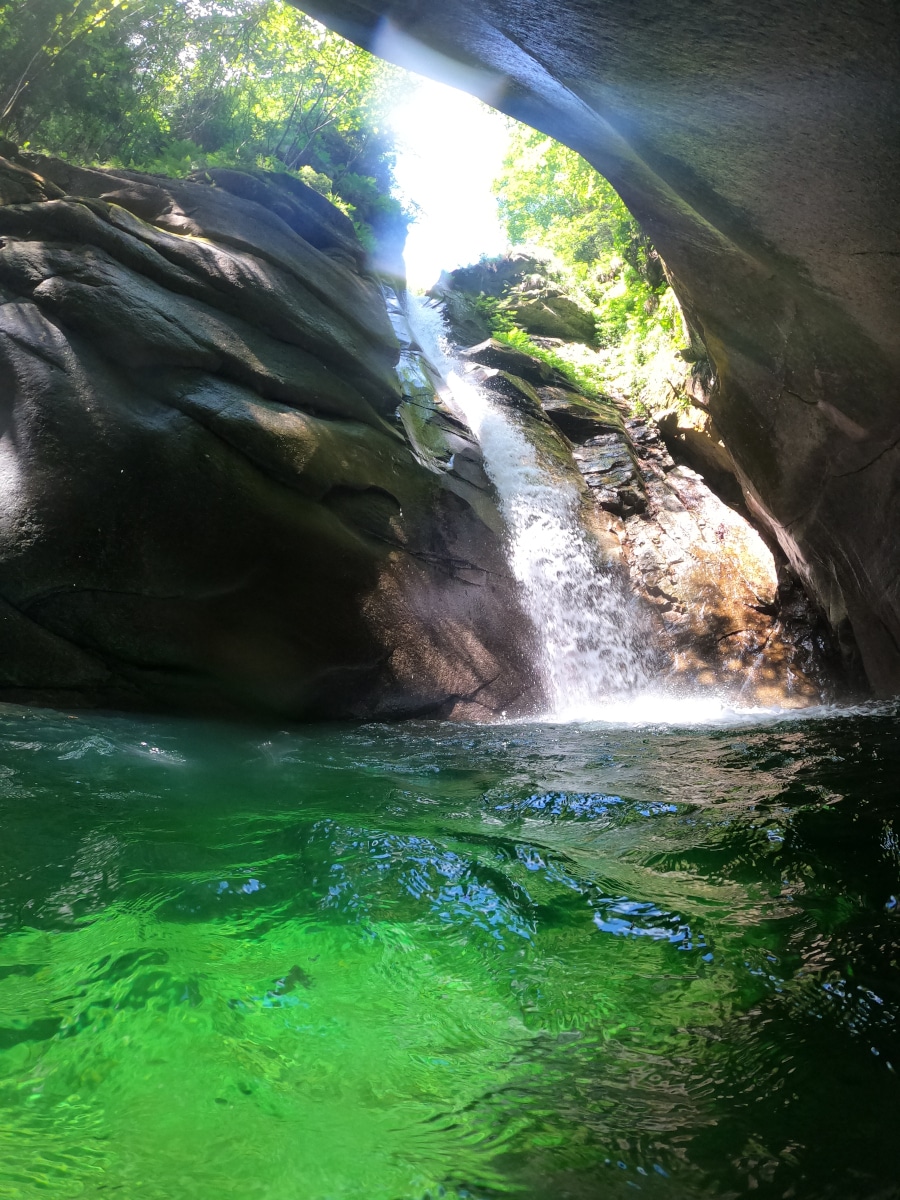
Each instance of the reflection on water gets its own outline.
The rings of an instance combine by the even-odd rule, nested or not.
[[[761,714],[700,728],[636,724],[463,726],[432,723],[279,732],[160,720],[6,711],[0,714],[3,840],[0,844],[0,1197],[258,1197],[270,1200],[417,1200],[426,1197],[687,1197],[878,1198],[897,1197],[900,958],[900,737],[891,708],[781,722]]]

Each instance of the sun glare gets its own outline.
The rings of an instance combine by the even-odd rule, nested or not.
[[[506,120],[476,98],[445,85],[422,78],[390,116],[397,142],[396,180],[405,200],[415,203],[420,215],[410,228],[405,255],[409,287],[414,291],[424,291],[437,281],[441,271],[476,261],[481,254],[495,255],[506,249],[506,236],[498,219],[496,201],[490,189],[507,149],[509,137]]]

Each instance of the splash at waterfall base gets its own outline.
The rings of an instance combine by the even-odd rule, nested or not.
[[[506,524],[508,557],[535,630],[545,705],[558,720],[661,714],[677,719],[679,708],[696,716],[723,707],[803,708],[835,698],[841,674],[836,653],[823,622],[783,567],[780,576],[771,551],[745,517],[717,496],[697,471],[674,461],[652,419],[629,417],[623,402],[591,399],[576,392],[570,381],[545,363],[493,338],[467,349],[454,348],[442,334],[440,307],[410,302],[418,335],[446,378],[447,400],[477,434]]]

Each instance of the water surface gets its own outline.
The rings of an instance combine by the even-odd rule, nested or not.
[[[420,1200],[427,1196],[482,1198],[744,1197],[883,1200],[899,1196],[900,1009],[900,740],[894,711],[701,727],[417,724],[265,730],[171,720],[60,714],[9,708],[0,713],[0,1198],[141,1196],[151,1200]]]

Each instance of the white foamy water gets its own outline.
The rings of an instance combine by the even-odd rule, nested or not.
[[[579,710],[570,708],[565,714],[549,713],[539,719],[541,723],[580,723],[631,726],[657,725],[691,727],[770,722],[790,719],[835,715],[839,710],[826,706],[799,708],[752,706],[737,706],[713,693],[676,694],[663,691],[645,691],[629,698],[612,698],[588,705]]]
[[[508,533],[507,553],[512,573],[521,585],[525,610],[535,627],[548,709],[542,714],[513,722],[690,727],[764,724],[782,721],[895,714],[896,702],[868,702],[847,706],[821,705],[801,707],[742,705],[714,688],[670,688],[651,678],[653,648],[639,609],[624,580],[603,557],[602,550],[582,524],[579,491],[554,462],[545,461],[513,413],[467,376],[465,366],[450,355],[441,312],[410,296],[409,325],[418,344],[446,383],[445,399],[453,405],[479,439],[487,472],[495,486]]]
[[[524,606],[533,624],[541,653],[540,670],[551,713],[557,719],[581,719],[606,702],[633,697],[647,687],[648,647],[640,625],[636,605],[619,572],[603,558],[601,548],[581,523],[581,495],[569,477],[543,457],[515,415],[465,375],[464,367],[447,355],[441,314],[413,299],[410,304],[410,322],[422,349],[444,376],[452,401],[480,441],[487,473],[495,486],[508,534],[507,554],[512,573],[521,585]]]

